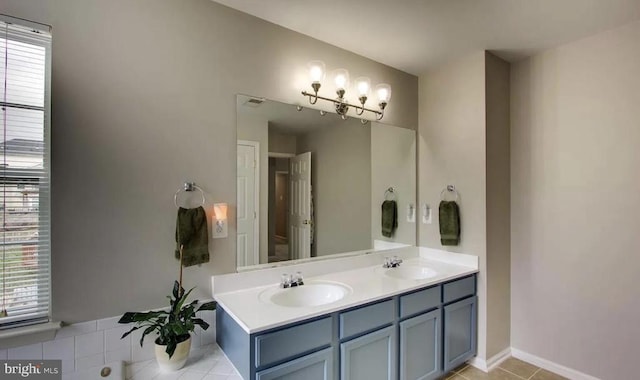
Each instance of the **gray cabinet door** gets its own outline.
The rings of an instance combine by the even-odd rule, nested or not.
[[[340,376],[341,380],[395,380],[397,375],[396,362],[396,341],[395,326],[388,327],[346,342],[340,345]]]
[[[474,296],[446,306],[444,308],[444,372],[447,372],[468,360],[476,354],[476,313],[477,297]]]
[[[400,323],[400,380],[427,380],[436,379],[441,373],[440,369],[441,349],[441,310],[440,309],[408,319]]]
[[[321,351],[290,361],[269,369],[261,371],[256,374],[256,380],[298,380],[302,379],[309,380],[333,380],[333,352],[330,347]]]

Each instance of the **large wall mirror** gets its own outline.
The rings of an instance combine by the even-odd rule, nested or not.
[[[351,252],[360,253],[416,244],[416,134],[414,130],[373,122],[361,123],[360,119],[350,117],[344,120],[336,114],[328,113],[322,115],[316,110],[250,96],[237,95],[237,270],[246,270],[291,260],[325,257],[329,255]],[[385,200],[394,200],[397,208],[397,227],[390,237],[382,234],[382,205]]]

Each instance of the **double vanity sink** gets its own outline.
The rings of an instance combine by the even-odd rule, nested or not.
[[[312,380],[434,379],[475,355],[476,315],[477,302],[476,293],[477,258],[473,256],[433,252],[426,256],[421,248],[418,254],[403,256],[404,261],[399,267],[383,268],[384,256],[362,258],[360,264],[336,260],[332,268],[339,266],[348,268],[340,272],[318,274],[313,267],[293,267],[307,274],[303,285],[285,288],[272,281],[293,268],[288,267],[269,269],[263,274],[233,274],[234,283],[243,278],[246,283],[259,285],[213,294],[219,304],[216,314],[217,341],[245,380],[305,379]],[[260,285],[256,278],[262,275],[268,285]]]

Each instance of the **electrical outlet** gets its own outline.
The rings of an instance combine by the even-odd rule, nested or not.
[[[213,238],[224,238],[228,236],[226,220],[214,220],[212,235]]]

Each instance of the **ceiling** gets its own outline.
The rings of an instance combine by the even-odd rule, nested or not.
[[[578,39],[640,19],[640,0],[314,0],[214,0],[228,6],[412,74],[418,75],[435,66],[479,50],[490,50],[508,61],[515,61],[536,52]]]

